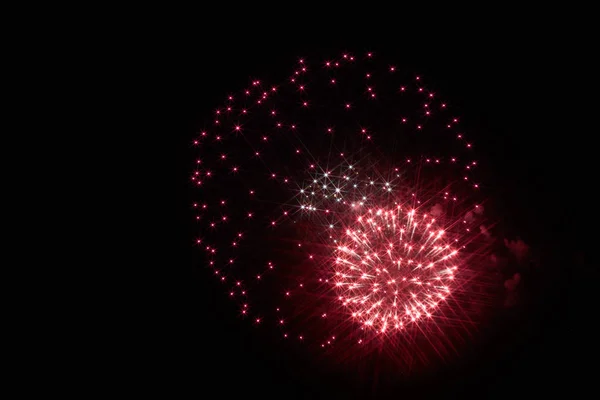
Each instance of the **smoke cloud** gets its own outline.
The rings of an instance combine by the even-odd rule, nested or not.
[[[520,239],[515,240],[511,241],[507,239],[504,239],[505,246],[507,247],[511,254],[512,253],[520,264],[526,260],[529,253],[529,246]]]
[[[504,307],[511,307],[515,306],[518,302],[518,296],[517,289],[521,280],[521,276],[519,273],[515,273],[512,278],[507,279],[504,283],[505,289],[507,290],[507,294],[504,303]]]
[[[466,213],[464,218],[467,223],[472,223],[475,219],[475,217],[472,211],[470,211]]]
[[[521,275],[519,273],[515,273],[512,278],[510,278],[504,282],[504,285],[506,289],[510,292],[514,292],[519,284],[521,279]]]
[[[430,209],[430,215],[437,218],[443,214],[443,208],[441,204],[437,203]]]
[[[481,233],[488,239],[492,238],[492,236],[488,229],[483,225],[481,225],[480,228]]]

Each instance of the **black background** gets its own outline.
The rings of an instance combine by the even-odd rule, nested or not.
[[[166,104],[161,113],[166,122],[158,140],[169,145],[173,158],[157,156],[174,168],[174,192],[175,246],[172,258],[163,266],[174,279],[166,279],[157,289],[161,319],[150,357],[156,362],[155,376],[173,390],[209,398],[362,398],[414,396],[422,397],[506,397],[546,395],[586,390],[594,367],[592,293],[589,222],[594,210],[590,141],[587,130],[578,127],[578,118],[565,118],[580,98],[571,90],[587,79],[561,67],[577,63],[577,52],[557,45],[560,39],[518,35],[456,38],[430,34],[421,39],[391,34],[353,40],[341,35],[278,35],[269,31],[247,35],[236,31],[214,36],[209,31],[165,36],[155,57],[155,74]],[[281,73],[302,56],[338,55],[345,51],[356,53],[373,51],[431,79],[446,98],[452,99],[478,133],[477,141],[482,159],[488,166],[495,186],[491,195],[517,235],[533,248],[542,260],[537,272],[525,279],[526,300],[503,324],[487,334],[486,345],[465,356],[462,364],[429,379],[412,381],[399,377],[394,384],[366,377],[359,385],[349,376],[330,375],[280,351],[235,318],[235,312],[222,290],[200,266],[190,208],[193,190],[188,180],[193,158],[190,141],[225,94],[242,88],[251,76],[282,78]]]

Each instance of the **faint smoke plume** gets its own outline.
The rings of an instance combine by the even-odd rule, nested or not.
[[[440,217],[443,213],[443,208],[441,204],[437,203],[431,208],[429,213],[434,217]]]
[[[520,264],[525,261],[528,255],[529,251],[529,246],[520,239],[512,241],[505,239],[504,240],[505,245],[508,249],[515,257]]]
[[[467,223],[472,223],[474,221],[475,217],[472,211],[470,211],[466,213],[464,218]]]
[[[483,225],[481,225],[480,228],[481,233],[488,239],[490,239],[492,236],[488,229]]]
[[[515,273],[512,278],[510,278],[504,282],[505,289],[507,290],[506,299],[505,297],[504,306],[507,307],[511,307],[515,306],[518,302],[518,297],[517,288],[520,282],[521,278],[520,273]]]
[[[516,289],[519,283],[520,283],[521,277],[519,273],[515,273],[512,278],[510,278],[504,282],[504,285],[506,289],[510,292],[514,292]]]

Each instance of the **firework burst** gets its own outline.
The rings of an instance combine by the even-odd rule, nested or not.
[[[444,241],[444,231],[434,228],[435,220],[426,215],[420,216],[413,210],[403,210],[400,205],[391,210],[371,210],[364,216],[358,217],[356,227],[346,229],[346,236],[339,241],[336,260],[337,268],[335,285],[340,292],[339,300],[350,309],[353,317],[368,326],[372,326],[384,333],[389,329],[404,329],[405,324],[419,320],[423,317],[430,317],[440,301],[444,300],[447,295],[457,267],[453,262],[458,251]]]
[[[417,76],[402,74],[396,67],[376,62],[370,53],[358,58],[347,53],[336,59],[313,63],[300,59],[286,82],[274,86],[255,79],[241,92],[227,96],[223,106],[215,110],[212,122],[192,141],[199,154],[190,180],[199,193],[193,207],[200,234],[194,241],[207,256],[207,266],[239,306],[239,315],[259,327],[270,326],[281,340],[315,344],[323,348],[362,346],[385,339],[389,346],[408,343],[423,335],[430,343],[432,334],[446,327],[465,327],[472,322],[464,310],[477,302],[459,300],[471,296],[478,256],[485,253],[478,227],[483,222],[482,203],[473,146],[450,107]],[[439,355],[444,345],[433,345]]]

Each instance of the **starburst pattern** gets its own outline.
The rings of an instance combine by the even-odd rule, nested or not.
[[[465,326],[471,322],[464,312],[465,303],[460,303],[460,294],[468,291],[477,254],[483,253],[478,226],[483,222],[480,190],[473,148],[451,107],[422,82],[421,77],[404,74],[395,66],[376,62],[372,53],[357,57],[346,53],[335,59],[312,63],[300,58],[288,81],[274,86],[255,79],[239,93],[228,95],[224,105],[215,110],[212,122],[192,141],[198,152],[191,179],[199,197],[192,207],[201,235],[194,240],[206,255],[208,267],[239,306],[240,316],[259,326],[271,325],[282,340],[317,343],[327,349],[342,341],[361,346],[379,336],[390,339],[394,334],[408,341],[413,331],[425,336],[444,326]]]
[[[339,300],[352,311],[352,316],[369,326],[373,326],[383,333],[390,328],[403,329],[406,323],[417,321],[423,317],[430,317],[440,301],[445,299],[457,268],[452,259],[459,252],[444,241],[444,231],[435,228],[435,219],[426,215],[420,216],[413,210],[403,210],[401,205],[391,210],[371,210],[364,216],[358,217],[356,226],[346,230],[346,236],[339,241],[336,261],[337,266],[335,286],[340,290]]]

